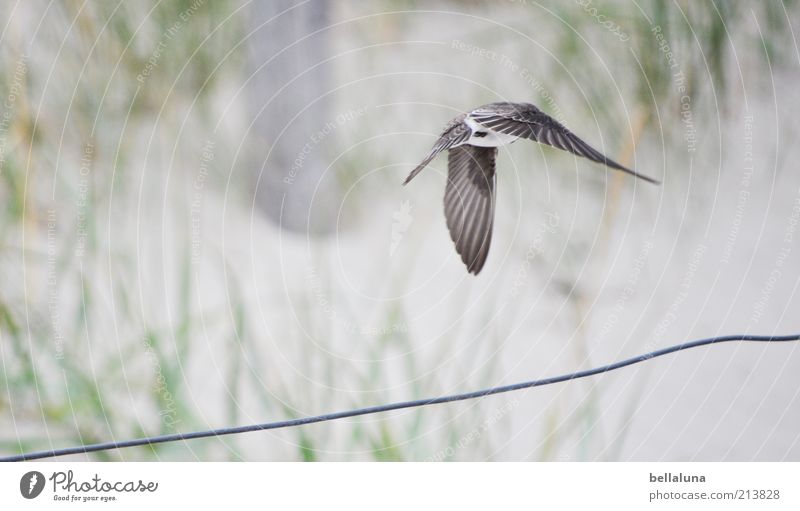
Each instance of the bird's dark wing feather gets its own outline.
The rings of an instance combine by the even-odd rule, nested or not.
[[[622,171],[657,185],[658,181],[626,167],[608,158],[581,139],[560,123],[531,104],[523,103],[495,103],[476,109],[470,114],[473,119],[485,127],[498,132],[525,138],[565,150],[577,155]]]
[[[495,172],[495,160],[497,149],[492,147],[480,147],[469,145],[462,145],[449,150],[448,165],[448,180],[445,193],[444,206],[447,225],[456,249],[469,272],[477,275],[481,270],[487,258],[492,235],[494,210]]]
[[[407,184],[412,179],[433,160],[438,153],[451,148],[469,140],[472,132],[471,128],[463,122],[465,117],[465,114],[452,120],[445,128],[429,154],[408,176],[403,184]]]

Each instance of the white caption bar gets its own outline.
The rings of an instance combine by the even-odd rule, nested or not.
[[[0,509],[69,508],[140,509],[144,506],[240,506],[247,510],[254,504],[291,509],[324,508],[333,505],[356,509],[477,509],[555,509],[583,505],[598,509],[765,509],[800,509],[799,463],[406,463],[315,463],[64,463],[56,461],[49,463],[0,464]]]

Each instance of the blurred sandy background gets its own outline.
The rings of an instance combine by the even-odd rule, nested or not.
[[[798,3],[525,1],[225,2],[186,0],[174,2],[4,2],[0,10],[0,452],[5,454],[155,434],[263,422],[474,389],[576,371],[699,337],[733,333],[779,334],[800,331],[800,153]],[[800,460],[800,353],[797,346],[728,344],[680,353],[599,377],[477,400],[276,431],[79,456],[72,459],[174,460]],[[441,156],[406,188],[400,182],[424,155],[447,120],[464,110],[495,100],[534,102],[612,158],[663,181],[658,188],[550,148],[522,142],[500,149],[494,240],[481,276],[468,276],[447,235],[442,206],[447,158]]]

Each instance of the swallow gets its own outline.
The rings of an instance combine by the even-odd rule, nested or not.
[[[495,162],[498,147],[512,143],[521,138],[552,146],[626,173],[654,184],[658,181],[628,168],[608,158],[581,139],[560,123],[531,103],[494,102],[477,108],[454,118],[447,124],[430,152],[408,176],[403,184],[407,184],[441,152],[448,150],[448,176],[444,200],[444,210],[448,229],[457,251],[470,273],[477,275],[484,266],[491,242],[495,202]]]

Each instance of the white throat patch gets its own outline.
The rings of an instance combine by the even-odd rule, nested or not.
[[[509,144],[515,141],[519,137],[493,131],[479,124],[468,115],[464,121],[470,128],[472,130],[472,134],[470,138],[466,143],[474,146],[483,147],[497,147]],[[484,136],[475,136],[478,132],[487,134]]]

